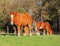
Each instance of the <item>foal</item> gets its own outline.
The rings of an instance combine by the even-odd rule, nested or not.
[[[50,24],[48,22],[44,22],[36,21],[35,24],[35,30],[37,35],[40,35],[39,30],[39,29],[43,29],[44,34],[43,32],[44,35],[46,30],[47,32],[47,34],[52,35],[52,30]]]

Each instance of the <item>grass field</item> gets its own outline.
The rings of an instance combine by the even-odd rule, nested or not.
[[[46,35],[42,35],[38,36],[34,35],[32,37],[28,36],[21,36],[19,37],[15,35],[0,35],[0,46],[60,46],[60,35],[49,35],[51,36]]]

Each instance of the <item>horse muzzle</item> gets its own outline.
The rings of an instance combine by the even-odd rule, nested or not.
[[[11,25],[13,25],[13,22],[11,22]]]

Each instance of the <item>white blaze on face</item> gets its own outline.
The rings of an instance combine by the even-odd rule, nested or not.
[[[11,15],[11,25],[13,25],[13,15]]]

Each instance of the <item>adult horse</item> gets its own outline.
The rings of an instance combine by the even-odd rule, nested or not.
[[[27,12],[21,13],[14,11],[15,12],[11,12],[10,15],[10,20],[12,26],[14,23],[17,27],[18,36],[20,36],[20,31],[21,33],[20,29],[22,25],[23,26],[25,27],[24,30],[25,33],[23,34],[27,35],[25,34],[29,31],[27,31],[29,28],[30,34],[31,37],[31,33],[32,29],[31,31],[32,27],[31,29],[32,21],[32,19],[31,14],[30,16]],[[27,26],[28,26],[28,27],[27,28]]]
[[[35,30],[37,35],[39,35],[39,29],[43,29],[44,34],[43,32],[44,35],[46,30],[47,32],[47,34],[52,35],[52,30],[50,24],[48,22],[44,22],[36,21],[35,24]]]

